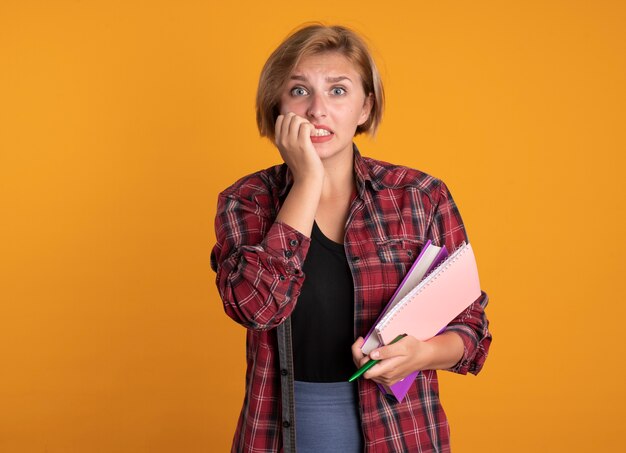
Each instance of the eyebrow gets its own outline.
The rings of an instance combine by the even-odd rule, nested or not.
[[[336,77],[326,77],[326,82],[331,83],[336,83],[341,81],[346,80],[350,81],[352,84],[352,80],[346,76],[338,76]],[[306,80],[308,79],[304,76],[296,75],[291,75],[290,80],[308,81]]]

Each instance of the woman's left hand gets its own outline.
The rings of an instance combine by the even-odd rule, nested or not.
[[[367,356],[362,353],[361,348],[364,342],[363,338],[359,337],[352,346],[352,353],[355,364],[359,368],[371,359],[380,361],[363,375],[364,378],[373,380],[374,382],[388,386],[393,384],[399,381],[414,371],[426,369],[432,361],[433,347],[427,342],[420,341],[411,336],[407,336],[393,344],[376,348]]]

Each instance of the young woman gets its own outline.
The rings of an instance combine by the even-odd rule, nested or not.
[[[216,223],[216,243],[210,259],[226,314],[247,328],[247,367],[245,399],[231,450],[238,452],[387,452],[449,452],[449,427],[438,397],[437,368],[464,374],[480,372],[491,341],[484,309],[488,302],[485,292],[437,337],[424,342],[409,336],[392,345],[380,347],[365,358],[361,352],[364,337],[428,239],[452,251],[468,238],[456,205],[443,182],[420,171],[361,156],[353,142],[354,135],[375,132],[381,120],[384,98],[380,76],[364,41],[354,32],[342,26],[311,25],[300,29],[287,38],[268,59],[261,74],[257,97],[257,121],[260,133],[277,145],[283,164],[243,177],[219,195]],[[391,385],[417,369],[422,371],[401,404],[384,396],[375,383]],[[353,384],[346,381],[350,375],[371,357],[383,360]]]

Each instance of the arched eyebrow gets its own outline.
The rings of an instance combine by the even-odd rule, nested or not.
[[[344,80],[347,80],[352,83],[352,80],[346,76],[339,76],[335,77],[326,77],[326,82],[331,83],[337,83]],[[297,80],[305,82],[308,80],[305,76],[296,75],[292,75],[289,80]]]

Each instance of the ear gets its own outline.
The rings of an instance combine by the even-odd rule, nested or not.
[[[372,107],[373,107],[373,93],[369,93],[365,98],[360,117],[359,118],[358,124],[359,126],[365,123],[368,119],[370,115]]]

